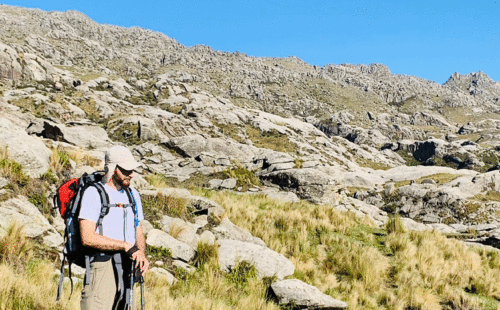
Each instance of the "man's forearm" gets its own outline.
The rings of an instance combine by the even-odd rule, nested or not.
[[[136,229],[136,244],[137,248],[145,253],[146,253],[146,244],[144,235],[143,231],[142,226],[143,225],[139,224]]]
[[[94,233],[93,235],[86,238],[82,240],[83,245],[105,251],[124,251],[130,246],[127,242],[114,239],[107,237]]]
[[[80,220],[80,229],[82,244],[85,246],[105,251],[127,251],[132,245],[124,241],[122,241],[103,236],[95,232],[96,223],[88,220]]]

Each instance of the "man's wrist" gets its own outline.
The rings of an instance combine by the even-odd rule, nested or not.
[[[133,245],[130,249],[126,251],[126,252],[129,257],[133,257],[132,256],[135,252],[139,251],[139,250],[136,245]]]

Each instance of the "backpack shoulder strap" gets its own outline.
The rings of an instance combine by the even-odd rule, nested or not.
[[[101,200],[101,208],[98,220],[96,224],[96,226],[99,230],[99,234],[103,236],[103,232],[102,223],[103,219],[109,212],[110,207],[111,207],[109,203],[109,197],[106,191],[103,186],[100,182],[96,182],[92,184],[97,190]]]
[[[125,191],[128,197],[129,201],[129,202],[132,206],[132,208],[134,215],[134,228],[136,228],[139,224],[138,215],[137,204],[135,199],[131,188],[125,188]]]

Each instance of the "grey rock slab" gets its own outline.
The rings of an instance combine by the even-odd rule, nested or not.
[[[266,244],[259,238],[252,236],[251,233],[235,225],[227,218],[224,218],[220,224],[212,229],[212,231],[217,238],[222,239],[228,239],[241,241],[255,244],[266,247]]]
[[[280,191],[265,190],[261,192],[263,193],[270,199],[278,200],[286,202],[298,202],[301,200],[300,199],[296,194],[292,192]]]
[[[290,191],[293,191],[299,198],[309,200],[315,203],[331,204],[335,203],[335,197],[334,188],[343,184],[343,179],[341,173],[333,174],[328,174],[318,169],[309,168],[305,169],[293,169],[273,172],[261,175],[261,179],[265,181],[270,182]]]
[[[492,224],[477,224],[479,225],[474,225],[470,227],[474,229],[478,232],[488,231],[496,229],[500,225]]]
[[[59,212],[57,212],[55,218],[54,216],[52,225],[57,231],[62,233],[63,235],[64,233],[65,227],[66,227],[64,219],[61,217]]]
[[[381,210],[377,207],[375,205],[369,204],[364,201],[355,198],[345,197],[342,202],[343,205],[348,205],[353,208],[362,213],[363,215],[368,217],[377,222],[387,223],[388,218],[386,212]]]
[[[200,236],[199,242],[201,242],[205,243],[209,245],[211,245],[215,244],[216,240],[216,239],[215,235],[211,232],[207,230],[208,231],[204,231]]]
[[[0,177],[0,189],[4,188],[5,186],[9,184],[9,181],[5,178]]]
[[[318,288],[307,284],[297,279],[288,279],[280,281],[271,284],[271,290],[280,306],[292,305],[300,308],[301,309],[317,309],[332,310],[345,309],[347,308],[347,304],[321,292]]]
[[[200,215],[194,218],[194,222],[195,224],[200,226],[203,227],[208,224],[208,215]]]
[[[36,137],[28,135],[25,129],[16,125],[11,121],[5,118],[0,118],[0,148],[7,147],[7,151],[9,158],[14,160],[23,166],[23,169],[25,173],[32,177],[38,177],[47,171],[49,167],[51,152],[42,141],[42,140]]]
[[[217,179],[210,179],[208,185],[209,183],[209,189],[216,189],[220,188],[223,182],[223,180]]]
[[[175,239],[185,243],[195,249],[197,245],[200,237],[196,234],[196,230],[190,225],[183,220],[179,218],[172,218],[167,216],[163,216],[161,223],[163,231],[176,236]]]
[[[171,229],[173,226],[178,227],[182,227],[187,226],[187,225],[184,220],[183,220],[179,218],[171,217],[167,215],[163,215],[160,222],[161,227],[163,231],[169,233]]]
[[[191,197],[192,197],[190,193],[187,189],[175,188],[161,188],[158,192],[165,196],[173,196],[178,198],[191,199]]]
[[[175,188],[160,188],[162,189],[154,190],[140,190],[140,194],[146,196],[155,196],[161,193],[162,195],[167,196],[173,196],[173,197],[189,199],[192,197],[188,190],[187,189]]]
[[[49,223],[47,219],[41,213],[36,206],[31,203],[25,196],[19,196],[0,203],[0,230],[6,231],[12,223],[16,222],[23,227],[23,230],[26,236],[32,238],[43,236],[47,233],[54,234],[58,234]],[[56,239],[54,243],[58,243]]]
[[[78,125],[72,126],[68,126],[47,121],[44,121],[44,130],[43,135],[47,138],[57,141],[62,141],[85,148],[92,147],[100,148],[103,147],[108,147],[111,145],[111,141],[108,136],[107,132],[101,127],[89,124]]]
[[[402,218],[401,220],[404,227],[411,231],[420,231],[433,230],[428,225],[416,222],[413,220],[409,218]]]
[[[237,183],[237,180],[233,178],[230,178],[223,180],[220,186],[223,189],[234,189]]]
[[[64,238],[57,232],[50,232],[45,236],[43,238],[43,244],[49,247],[54,248],[62,247],[62,246],[64,242]]]
[[[443,233],[453,234],[457,233],[457,230],[456,230],[450,226],[447,225],[442,223],[434,223],[430,224],[427,225],[431,226],[434,229]]]
[[[471,228],[469,226],[462,224],[450,224],[449,226],[456,230],[457,232],[461,233],[465,233],[469,231],[470,231]]]
[[[458,170],[451,168],[446,167],[428,166],[401,166],[393,168],[386,170],[375,170],[371,173],[382,177],[384,183],[389,181],[393,181],[414,180],[435,174],[441,173],[473,176],[479,174],[475,171],[473,171],[464,169]]]
[[[155,267],[154,267],[150,269],[150,273],[151,272],[157,276],[157,277],[166,279],[170,286],[171,285],[177,282],[177,281],[173,275],[169,272],[163,268]]]
[[[194,158],[203,153],[208,153],[217,155],[217,158],[223,158],[236,159],[241,163],[249,162],[252,161],[257,151],[257,148],[243,144],[233,142],[219,138],[205,138],[200,135],[189,135],[187,136],[176,137],[171,139],[167,142],[168,147],[176,149],[181,154],[188,157]]]
[[[197,270],[194,267],[182,261],[178,260],[174,260],[172,264],[175,266],[175,267],[184,269],[186,271],[191,274],[195,272]]]
[[[208,214],[208,210],[212,208],[221,208],[219,204],[216,203],[216,202],[204,197],[196,196],[191,196],[191,199],[189,203],[189,206],[194,209],[197,213],[202,214]]]
[[[283,279],[285,277],[293,274],[295,269],[293,263],[284,256],[265,247],[251,243],[234,240],[230,240],[218,239],[219,249],[219,263],[222,270],[229,272],[235,267],[238,262],[246,261],[254,265],[260,278],[264,277],[268,277],[276,275],[279,280]]]
[[[152,246],[160,247],[172,250],[172,257],[175,259],[180,259],[184,261],[188,262],[194,258],[195,254],[195,250],[191,246],[172,237],[168,234],[160,230],[155,229],[150,231],[146,240],[147,245]]]
[[[143,232],[146,236],[150,231],[152,231],[154,228],[150,222],[146,220],[142,220],[141,223],[143,231]]]
[[[287,162],[289,163],[281,163],[271,164],[267,169],[268,172],[284,170],[287,170],[295,168],[295,163],[291,162]]]
[[[85,275],[86,271],[86,269],[79,266],[75,264],[72,264],[71,269],[72,275],[83,276]],[[66,264],[65,266],[65,270],[69,270],[69,264]]]

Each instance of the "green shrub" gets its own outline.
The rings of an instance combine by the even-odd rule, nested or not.
[[[218,260],[219,256],[218,251],[218,245],[216,244],[211,245],[204,242],[200,242],[197,244],[196,255],[194,259],[194,265],[198,268],[202,268],[206,263],[213,262],[218,265]]]
[[[187,206],[188,204],[188,199],[172,196],[167,196],[160,193],[155,196],[144,196],[142,199],[142,203],[144,210],[144,214],[146,215],[146,219],[154,225],[158,225],[160,220],[163,215],[167,215],[173,217],[179,217],[188,220],[193,216],[188,210]]]
[[[146,250],[147,254],[152,256],[152,258],[158,259],[167,258],[171,258],[172,256],[172,252],[170,249],[166,248],[153,246],[149,245]]]
[[[54,174],[52,169],[50,167],[49,170],[45,173],[40,176],[40,179],[43,181],[45,181],[51,184],[57,184],[59,180],[57,176],[55,175]]]
[[[395,152],[405,160],[406,167],[407,166],[417,166],[422,164],[414,157],[414,156],[407,152],[402,150],[400,151]]]
[[[247,190],[250,186],[255,185],[259,186],[261,183],[258,177],[251,171],[245,168],[238,165],[236,168],[231,168],[227,170],[224,170],[223,173],[226,177],[231,178],[235,178],[237,181],[237,185],[239,188],[239,186],[243,187],[243,190]]]
[[[405,229],[401,220],[401,218],[400,216],[396,214],[395,216],[391,217],[388,221],[385,226],[386,229],[388,234],[393,233],[404,233],[405,231]]]
[[[235,267],[226,275],[226,280],[234,285],[239,289],[243,288],[247,286],[250,279],[257,277],[257,271],[254,265],[253,265],[247,261],[242,261],[237,263]]]
[[[71,172],[71,159],[69,153],[59,147],[52,150],[50,161],[50,168],[52,172],[56,174],[59,179],[64,180],[69,179]]]
[[[254,144],[256,147],[263,148],[271,149],[276,151],[288,153],[295,153],[297,149],[297,145],[291,142],[285,134],[280,134],[277,130],[273,129],[266,132],[262,132],[258,129],[251,126],[246,126],[246,131],[249,138]]]
[[[20,185],[24,185],[29,181],[29,176],[25,175],[23,169],[22,165],[13,160],[8,159],[8,147],[4,147],[0,149],[0,176],[7,178],[11,183],[15,183]]]

